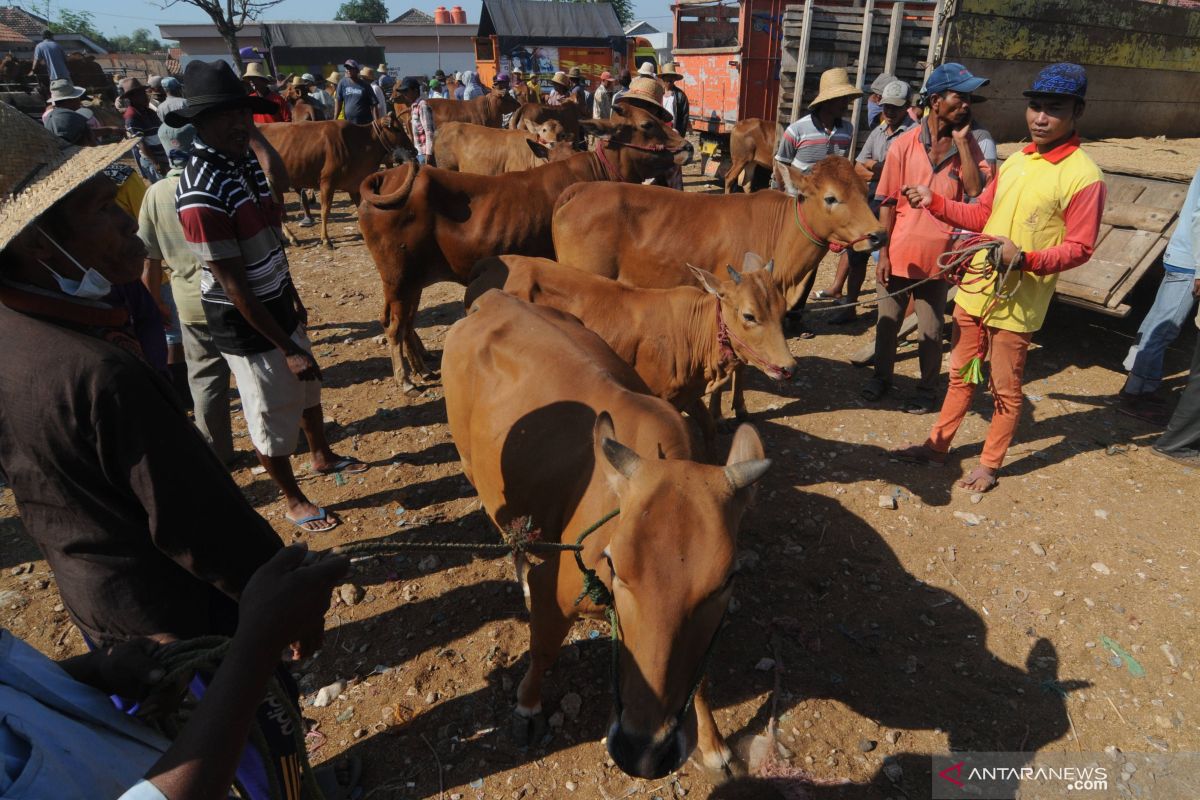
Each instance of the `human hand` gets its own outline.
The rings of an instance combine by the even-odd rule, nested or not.
[[[304,381],[320,379],[321,373],[316,361],[311,354],[297,347],[297,351],[287,354],[287,366],[298,379]]]
[[[60,662],[60,666],[76,680],[94,687],[105,693],[139,701],[145,699],[165,677],[165,671],[154,658],[160,643],[147,638],[140,638],[118,644],[99,648],[81,656]]]
[[[886,248],[879,250],[879,257],[876,272],[876,278],[878,286],[886,288],[887,284],[890,279],[891,272],[890,257]]]
[[[970,136],[971,127],[969,116],[962,124],[951,129],[952,140],[956,144],[965,144]]]
[[[1006,266],[1015,262],[1020,256],[1022,251],[1010,238],[999,236],[995,238],[1000,242],[1001,246],[999,253],[999,259],[1001,264]]]
[[[1200,297],[1200,277],[1194,283],[1192,293],[1194,297]]]
[[[929,187],[924,185],[906,185],[900,188],[912,208],[924,208],[929,206],[932,200],[933,194]]]
[[[266,654],[276,654],[290,645],[295,659],[307,657],[321,646],[324,627],[324,615],[329,606],[333,587],[348,573],[349,561],[346,557],[310,553],[304,544],[285,547],[255,572],[242,592],[239,609],[239,623],[235,638],[256,643]]]

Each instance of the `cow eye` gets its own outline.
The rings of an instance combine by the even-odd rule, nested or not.
[[[833,205],[837,203],[837,198],[832,195],[828,195],[824,198],[827,205]]]
[[[747,312],[743,312],[742,317],[745,322],[753,324],[757,322],[754,314]]]

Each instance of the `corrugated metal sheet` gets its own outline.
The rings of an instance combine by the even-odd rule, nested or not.
[[[356,48],[380,46],[372,31],[371,26],[354,23],[332,22],[334,23],[268,23],[263,25],[268,31],[272,47],[313,48]]]
[[[547,2],[543,0],[484,0],[478,36],[497,35],[501,37],[545,38],[569,38],[574,39],[624,37],[624,31],[611,4],[600,2]]]

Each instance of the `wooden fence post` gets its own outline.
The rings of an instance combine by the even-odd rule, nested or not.
[[[862,88],[866,76],[867,62],[869,55],[873,25],[874,9],[874,0],[867,0],[863,15],[863,29],[860,46],[857,69],[856,86]],[[860,126],[860,114],[864,98],[860,96],[853,102],[852,121],[852,137],[847,157],[853,160],[856,150]]]
[[[813,4],[815,0],[805,0],[804,5],[801,33],[797,56],[797,64],[795,76],[795,84],[790,113],[789,124],[797,119],[799,111],[802,107],[802,100],[812,25]]]
[[[892,9],[892,13],[889,31],[889,36],[883,70],[883,73],[894,74],[898,58],[904,18],[904,2],[896,2]]]
[[[932,23],[922,86],[927,82],[929,75],[934,67],[934,60],[938,52],[938,45],[942,31],[943,17],[945,13],[946,0],[937,0]]]

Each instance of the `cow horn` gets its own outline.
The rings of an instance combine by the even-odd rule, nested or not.
[[[605,437],[602,441],[601,446],[605,456],[613,468],[626,478],[631,479],[641,462],[641,458],[632,450],[613,439]]]
[[[748,487],[760,479],[770,467],[773,462],[769,459],[758,459],[741,462],[724,467],[724,473],[735,491],[739,491]]]
[[[773,274],[774,263],[774,259],[770,259],[766,264],[763,269],[769,274]]]
[[[731,265],[727,265],[727,270],[729,274],[732,281],[736,284],[740,284],[742,279],[741,276],[735,268]]]

